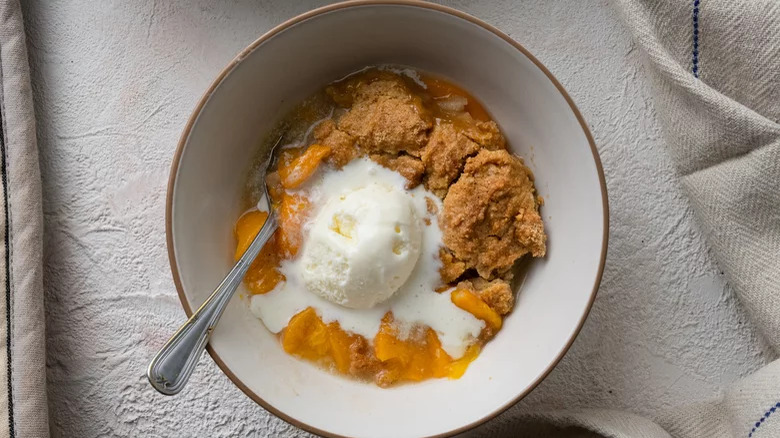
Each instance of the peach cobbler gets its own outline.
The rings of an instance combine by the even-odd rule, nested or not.
[[[277,161],[266,178],[271,204],[279,214],[279,228],[257,258],[245,278],[252,311],[271,332],[279,334],[284,351],[344,375],[373,381],[382,388],[399,382],[461,376],[483,347],[500,329],[515,300],[511,284],[518,261],[526,255],[544,257],[546,236],[531,171],[507,149],[505,138],[480,103],[460,88],[444,80],[407,69],[383,67],[362,70],[332,84],[299,105],[279,126],[284,142]],[[260,195],[255,173],[247,192],[247,211],[236,221],[236,258],[240,257],[266,220],[268,204]]]

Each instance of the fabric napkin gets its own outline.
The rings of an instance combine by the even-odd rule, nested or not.
[[[652,80],[656,108],[661,117],[669,153],[675,162],[683,185],[694,207],[695,215],[732,287],[754,322],[777,352],[780,346],[780,4],[777,0],[613,0],[645,55],[647,75]],[[522,436],[659,438],[780,437],[780,359],[742,380],[732,383],[718,400],[704,400],[650,420],[630,413],[596,409],[538,414],[493,421],[476,433],[481,436]]]
[[[0,437],[48,437],[45,361],[45,341],[42,272],[42,223],[41,184],[29,71],[21,9],[18,0],[0,0],[0,169],[2,176],[0,183],[2,198],[0,205],[0,249]]]

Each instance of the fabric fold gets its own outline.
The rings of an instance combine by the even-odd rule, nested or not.
[[[0,213],[0,231],[3,249],[0,259],[0,341],[2,348],[0,359],[0,413],[0,436],[17,437],[48,437],[45,353],[45,332],[42,277],[42,240],[43,230],[40,175],[29,70],[21,8],[18,0],[0,0],[0,121],[0,147],[2,154],[2,207]]]
[[[764,102],[776,93],[768,92],[764,81],[754,81],[758,69],[774,80],[775,88],[780,88],[780,33],[768,34],[755,30],[780,28],[780,8],[771,0],[744,2],[717,0],[697,4],[700,9],[696,26],[679,22],[681,16],[692,17],[694,5],[679,1],[616,0],[616,6],[622,11],[624,20],[649,59],[647,71],[655,90],[655,105],[662,119],[668,150],[674,160],[699,221],[720,265],[741,301],[775,350],[780,349],[780,294],[776,293],[780,280],[780,212],[780,168],[778,151],[780,137],[780,105]],[[682,60],[669,54],[687,49],[693,53],[693,31],[703,43],[698,55],[701,65],[697,78]],[[752,23],[752,26],[739,26],[739,37],[735,37],[735,23]],[[710,76],[726,94],[708,84]],[[741,103],[728,96],[742,96]],[[754,69],[742,65],[753,61]],[[733,53],[738,59],[723,57]],[[670,44],[680,47],[669,50]],[[751,108],[761,108],[761,114]]]

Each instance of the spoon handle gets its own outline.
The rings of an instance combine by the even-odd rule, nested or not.
[[[188,381],[213,330],[235,291],[243,279],[249,267],[278,226],[276,214],[272,207],[266,221],[251,244],[222,282],[181,328],[176,332],[151,361],[147,371],[147,376],[152,386],[162,394],[173,395],[178,394]]]

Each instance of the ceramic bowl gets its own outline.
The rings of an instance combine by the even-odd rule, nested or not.
[[[530,392],[562,358],[583,324],[598,290],[607,248],[608,216],[606,188],[598,154],[583,118],[568,95],[549,71],[519,44],[486,23],[452,9],[421,2],[391,1],[359,1],[328,6],[286,21],[251,44],[223,70],[199,102],[184,131],[173,161],[167,201],[167,237],[173,276],[186,314],[191,314],[230,269],[235,242],[231,231],[240,211],[240,199],[252,158],[258,153],[259,141],[286,111],[325,84],[370,64],[402,64],[449,78],[479,98],[502,128],[514,152],[524,157],[535,174],[537,188],[545,200],[542,212],[549,236],[547,258],[531,262],[514,308],[502,328],[460,380],[439,379],[385,389],[334,375],[284,353],[279,342],[250,312],[247,304],[236,295],[211,338],[209,352],[217,364],[240,389],[266,409],[297,426],[325,436],[419,437],[444,436],[467,430],[497,415]]]

